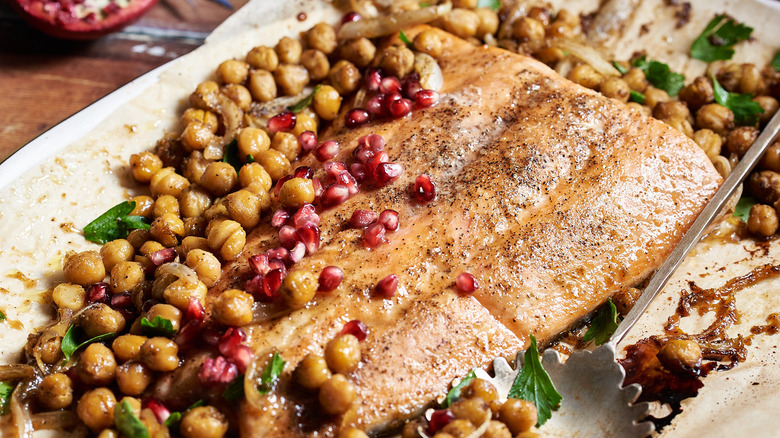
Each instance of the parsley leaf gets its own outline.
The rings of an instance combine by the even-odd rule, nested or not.
[[[738,218],[745,222],[747,222],[749,215],[750,210],[753,205],[757,204],[757,201],[753,198],[748,196],[744,196],[739,199],[737,204],[734,209],[733,216]]]
[[[200,406],[204,406],[205,402],[202,400],[198,400],[187,408],[184,412],[180,412],[176,411],[171,413],[164,423],[165,426],[171,429],[177,430],[182,419],[183,415],[195,408]]]
[[[312,93],[308,96],[302,99],[293,105],[286,108],[290,111],[294,113],[298,113],[307,107],[312,103],[314,96],[320,89],[322,85],[317,85],[314,89]]]
[[[625,67],[616,61],[615,62],[613,59],[612,64],[618,72],[622,75],[626,74],[629,70],[629,69]]]
[[[66,360],[67,360],[80,348],[89,344],[107,339],[113,337],[116,333],[108,333],[96,336],[81,343],[77,343],[77,338],[82,338],[85,336],[83,330],[75,325],[71,325],[67,331],[61,342],[61,350]]]
[[[413,44],[412,42],[405,33],[404,33],[402,29],[399,34],[399,38],[408,48],[413,49]]]
[[[128,400],[123,400],[115,406],[114,413],[114,424],[121,434],[123,436],[129,438],[149,438],[149,432],[147,428],[134,413],[133,409]]]
[[[770,65],[775,71],[780,72],[780,50],[778,50],[775,54],[770,63]]]
[[[286,363],[278,353],[274,353],[270,361],[262,373],[260,384],[258,384],[258,392],[262,395],[266,394],[272,390],[275,387],[276,383],[284,368]]]
[[[0,381],[0,415],[4,415],[8,414],[9,410],[9,406],[10,398],[12,394],[14,387],[4,382]]]
[[[583,338],[583,341],[588,342],[595,340],[596,345],[601,345],[607,342],[618,326],[618,321],[617,310],[615,305],[610,298],[606,305],[601,308],[593,319],[589,328]]]
[[[3,311],[1,309],[0,312],[0,322],[1,322],[7,319],[7,318]]]
[[[238,153],[238,148],[237,139],[235,138],[226,146],[224,156],[223,154],[222,162],[225,162],[231,165],[238,173],[243,165],[240,159]]]
[[[684,75],[672,72],[668,65],[652,59],[648,60],[645,55],[632,61],[632,65],[644,72],[647,80],[655,87],[664,90],[671,96],[676,96],[683,87],[685,79]]]
[[[244,375],[242,374],[236,377],[228,386],[224,391],[222,395],[225,400],[232,402],[237,401],[243,399],[245,395],[244,388]]]
[[[538,421],[536,426],[538,427],[545,423],[551,416],[551,411],[559,409],[562,396],[555,388],[548,373],[544,370],[540,361],[535,337],[531,335],[531,344],[525,352],[523,366],[517,376],[508,394],[508,398],[517,398],[529,401],[534,403],[538,412]]]
[[[478,0],[477,7],[478,8],[489,8],[494,11],[498,10],[501,6],[501,0]]]
[[[630,90],[629,100],[640,104],[644,104],[646,98],[644,94],[640,92],[634,90]]]
[[[175,333],[172,323],[173,322],[158,315],[151,321],[145,317],[141,317],[141,326],[142,334],[149,337],[160,336],[169,337]]]
[[[464,388],[474,379],[476,378],[475,372],[472,369],[467,375],[463,377],[457,385],[453,386],[447,394],[444,401],[442,405],[444,408],[448,407],[455,401],[459,398],[462,390]]]
[[[133,216],[129,215],[135,207],[135,201],[125,201],[111,208],[84,227],[85,238],[90,241],[102,244],[113,240],[127,237],[131,229],[149,229],[150,226],[146,218],[139,216]]]
[[[737,22],[733,19],[728,17],[723,13],[714,17],[707,25],[703,31],[692,44],[690,50],[690,56],[709,63],[714,61],[731,59],[734,54],[734,50],[732,46],[741,41],[749,39],[753,30],[752,28]]]
[[[748,126],[753,126],[757,124],[758,120],[758,115],[764,112],[760,105],[752,100],[752,94],[748,93],[742,94],[727,92],[719,83],[711,73],[711,78],[713,82],[714,98],[717,103],[730,109],[734,115],[734,120],[737,125]]]

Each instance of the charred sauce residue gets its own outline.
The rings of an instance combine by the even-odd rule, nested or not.
[[[746,358],[746,346],[750,345],[754,336],[760,334],[775,334],[780,332],[780,314],[774,313],[767,317],[767,325],[752,327],[748,336],[737,335],[733,338],[727,335],[726,330],[739,320],[736,304],[736,292],[766,279],[780,275],[780,265],[766,265],[757,268],[745,275],[731,279],[720,288],[704,289],[689,281],[690,292],[683,291],[674,315],[669,318],[665,328],[665,334],[644,339],[626,348],[626,357],[619,361],[626,372],[625,385],[637,383],[643,387],[639,401],[658,401],[670,404],[673,414],[663,419],[654,420],[658,429],[667,424],[680,410],[680,402],[686,398],[695,396],[703,385],[701,378],[713,370],[724,370],[731,369]],[[673,372],[664,368],[657,356],[664,344],[671,339],[693,340],[702,348],[702,365],[682,372]],[[699,334],[687,334],[679,328],[680,319],[691,315],[696,310],[700,316],[712,311],[716,315],[714,322]]]

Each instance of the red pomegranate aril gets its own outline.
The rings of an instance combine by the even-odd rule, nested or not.
[[[416,106],[421,108],[425,108],[430,107],[436,104],[439,100],[439,95],[436,91],[428,89],[423,89],[416,93],[414,97],[414,101]]]
[[[403,97],[402,99],[389,102],[388,107],[390,114],[393,118],[400,118],[405,116],[411,113],[412,109],[412,101]]]
[[[350,334],[354,336],[361,342],[366,339],[368,332],[367,326],[359,320],[351,320],[345,324],[339,335]]]
[[[210,346],[217,347],[223,333],[213,327],[205,327],[202,332],[202,340]]]
[[[93,303],[100,302],[106,304],[109,302],[109,298],[107,295],[108,285],[105,283],[95,283],[88,286],[86,292],[86,297],[88,302]]]
[[[253,271],[257,274],[264,275],[270,270],[268,263],[269,257],[265,254],[258,254],[250,257],[248,262]]]
[[[150,259],[154,265],[159,266],[165,263],[168,263],[174,261],[176,257],[176,252],[174,248],[166,248],[156,251],[151,255]]]
[[[389,155],[384,151],[378,151],[365,163],[368,169],[373,172],[378,165],[384,162],[390,162]]]
[[[182,326],[180,330],[176,334],[174,340],[179,347],[180,351],[196,347],[199,347],[202,342],[202,335],[203,325],[202,321],[196,320],[190,320]]]
[[[432,202],[436,197],[436,185],[428,174],[420,174],[415,180],[413,187],[413,197],[420,202]]]
[[[324,190],[324,188],[321,182],[318,178],[315,177],[311,179],[314,187],[315,193],[315,198],[319,198],[322,194]]]
[[[401,83],[397,77],[393,76],[389,76],[382,79],[379,85],[379,91],[386,94],[389,93],[396,93],[401,91]]]
[[[242,329],[230,326],[220,338],[218,344],[218,348],[221,354],[228,358],[232,356],[233,350],[240,344],[246,340],[246,333]]]
[[[349,221],[349,225],[354,228],[365,228],[378,220],[378,214],[372,211],[368,210],[359,209],[354,211]]]
[[[297,168],[296,168],[294,172],[293,177],[296,178],[311,179],[313,177],[314,173],[312,168],[308,166],[301,166]]]
[[[385,94],[378,94],[371,97],[366,103],[366,110],[369,114],[379,118],[381,118],[389,116],[389,112],[385,104]]]
[[[236,365],[226,359],[222,355],[215,358],[207,357],[204,361],[198,374],[199,379],[204,383],[231,383],[239,373]]]
[[[381,185],[385,185],[391,182],[399,177],[403,172],[403,168],[400,164],[394,163],[381,163],[374,169],[374,178],[377,183]]]
[[[127,309],[133,305],[131,296],[129,292],[122,293],[111,296],[110,302],[110,306],[115,309]]]
[[[266,296],[263,288],[264,274],[256,274],[255,276],[245,282],[244,286],[244,290],[248,293],[252,295],[257,299],[264,301],[268,301],[271,297]]]
[[[288,225],[284,225],[279,231],[279,239],[281,244],[284,248],[291,249],[295,246],[298,241],[298,236],[295,228]]]
[[[350,196],[356,195],[359,191],[358,183],[352,175],[347,171],[342,171],[336,178],[336,183],[347,187]]]
[[[344,202],[349,198],[349,189],[345,186],[339,184],[335,184],[325,189],[325,190],[320,198],[320,203],[324,208],[328,208],[340,205]]]
[[[292,262],[296,263],[303,259],[306,253],[306,248],[303,242],[298,241],[295,245],[290,251],[289,257]]]
[[[320,236],[321,238],[320,230],[318,227],[312,224],[307,224],[297,229],[298,234],[300,239],[306,247],[307,253],[310,254],[314,253],[319,248],[320,244]]]
[[[344,277],[344,273],[339,267],[333,266],[326,266],[320,274],[318,281],[319,285],[318,290],[324,292],[330,292],[334,290],[339,286],[342,281]]]
[[[171,413],[169,409],[165,407],[163,403],[159,400],[153,397],[151,397],[143,401],[142,408],[151,410],[159,424],[164,424],[169,417]]]
[[[286,175],[277,181],[276,185],[274,186],[272,194],[273,194],[274,198],[278,198],[281,189],[285,182],[286,182],[292,179],[294,177],[291,175]]]
[[[431,418],[428,422],[428,433],[432,435],[436,433],[442,429],[448,424],[455,419],[454,414],[448,409],[439,409],[441,410],[436,410],[431,414]]]
[[[282,247],[274,248],[266,250],[266,255],[268,256],[269,262],[269,268],[274,269],[272,262],[275,258],[281,260],[289,256],[289,252],[287,249]]]
[[[395,293],[397,289],[399,281],[398,276],[394,274],[391,274],[386,277],[378,282],[375,289],[376,295],[386,298],[391,298]]]
[[[252,350],[249,346],[245,345],[238,345],[234,350],[230,358],[236,365],[238,369],[238,372],[242,374],[246,372],[247,369],[253,358],[254,354]]]
[[[305,204],[296,211],[293,217],[293,222],[296,228],[300,228],[306,224],[309,223],[316,225],[320,224],[320,217],[316,212],[315,207],[311,204]]]
[[[399,213],[394,210],[388,209],[381,212],[378,218],[378,222],[384,226],[387,231],[396,231],[399,226]]]
[[[317,135],[312,131],[303,131],[299,136],[298,140],[300,147],[301,145],[302,150],[308,152],[314,149],[318,145],[317,139]]]
[[[329,160],[337,155],[339,151],[339,144],[334,141],[330,140],[320,144],[315,150],[314,148],[313,154],[317,160],[321,162],[325,162]]]
[[[272,299],[278,296],[278,291],[281,285],[284,275],[282,275],[282,271],[279,269],[273,269],[264,277],[263,282],[263,289],[265,296]]]
[[[189,298],[188,304],[185,315],[185,320],[189,320],[202,321],[205,315],[205,308],[198,299],[193,296]]]
[[[375,248],[386,241],[385,237],[386,231],[385,226],[379,223],[375,223],[368,226],[364,231],[363,237],[364,245],[370,248]]]
[[[360,126],[368,122],[370,117],[368,112],[361,108],[353,108],[348,111],[345,116],[345,126],[348,128],[355,128]]]
[[[283,111],[283,112],[272,117],[268,120],[267,125],[268,129],[271,134],[275,134],[276,132],[292,130],[295,126],[297,117],[293,112],[289,111]]]
[[[271,271],[276,270],[281,271],[282,277],[286,276],[287,270],[287,265],[284,259],[289,258],[289,253],[285,253],[284,258],[271,258],[269,261],[269,266],[271,269]]]
[[[456,280],[456,286],[458,290],[462,293],[469,294],[475,292],[479,286],[477,281],[473,275],[469,273],[464,273],[459,274]]]
[[[365,86],[368,90],[373,91],[378,90],[382,81],[384,75],[380,69],[376,68],[369,68],[366,73],[365,78]]]
[[[357,183],[361,183],[365,181],[368,177],[368,173],[366,171],[364,164],[360,163],[354,163],[350,165],[349,170],[350,174],[354,177]]]
[[[275,211],[272,217],[271,222],[272,227],[279,228],[283,226],[287,221],[290,217],[290,213],[284,209],[280,209]]]
[[[411,74],[405,78],[402,84],[402,92],[403,96],[414,101],[416,94],[423,89],[419,81],[419,77],[415,74],[413,78]]]
[[[339,162],[329,161],[324,164],[323,167],[327,174],[335,179],[342,172],[347,170],[346,164]]]

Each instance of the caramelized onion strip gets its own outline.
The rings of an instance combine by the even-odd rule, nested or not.
[[[430,22],[446,14],[452,10],[452,5],[449,1],[439,5],[431,6],[415,10],[404,11],[370,18],[365,18],[359,21],[349,22],[342,25],[338,32],[338,39],[350,39],[363,37],[368,38],[374,38],[389,35],[400,30],[411,26]]]

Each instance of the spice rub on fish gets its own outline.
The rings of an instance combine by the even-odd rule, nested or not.
[[[383,136],[390,159],[404,167],[403,175],[385,187],[363,185],[360,192],[339,206],[320,211],[321,248],[290,268],[319,274],[325,266],[339,266],[346,275],[337,290],[318,294],[304,309],[292,310],[269,303],[256,312],[256,323],[247,327],[249,344],[261,360],[276,350],[288,362],[279,389],[269,396],[249,396],[242,409],[242,436],[280,436],[331,435],[348,424],[372,431],[398,425],[445,392],[451,380],[499,356],[509,356],[522,349],[531,333],[544,342],[566,329],[620,289],[637,284],[660,265],[722,181],[702,150],[684,135],[621,104],[572,83],[535,60],[495,48],[474,46],[441,31],[444,50],[439,62],[445,80],[439,104],[402,119],[374,122],[352,130],[337,122],[321,139],[335,139],[342,149],[333,160],[350,164],[358,138],[373,133]],[[345,415],[329,416],[318,405],[316,391],[303,391],[287,378],[306,353],[322,354],[325,344],[336,336],[347,321],[358,319],[368,326],[368,336],[361,344],[362,362],[347,376],[354,384],[359,398]],[[225,267],[223,277],[210,294],[242,285],[252,275],[247,258],[279,246],[277,231],[266,224],[254,229],[240,258]],[[399,211],[400,228],[386,235],[388,242],[367,250],[360,230],[349,228],[348,220],[356,209]],[[416,176],[428,173],[439,188],[434,202],[415,202],[409,193]],[[458,293],[454,279],[463,272],[473,273],[480,286],[471,296]],[[399,287],[391,298],[376,296],[375,285],[389,274],[398,275]],[[311,156],[301,164],[320,167]]]

